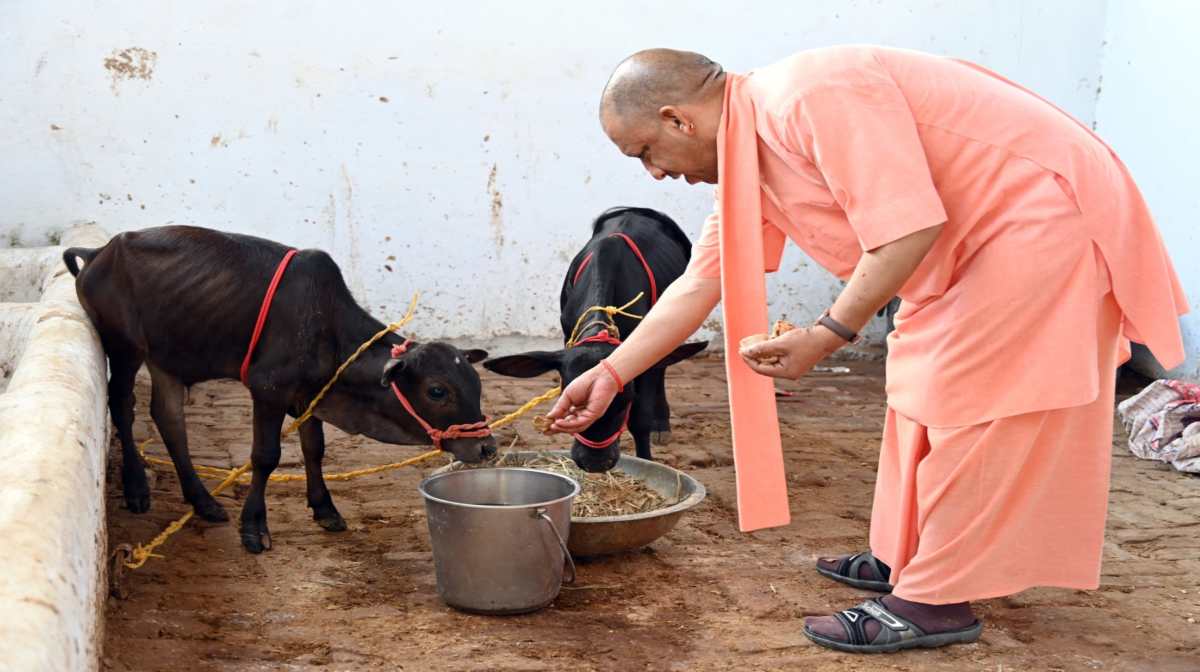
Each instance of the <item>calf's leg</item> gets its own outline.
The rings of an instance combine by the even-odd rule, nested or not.
[[[637,457],[648,460],[652,459],[651,452],[651,434],[654,422],[654,400],[652,396],[643,393],[645,390],[644,381],[638,380],[637,394],[630,413],[628,428],[634,440]]]
[[[335,507],[323,477],[322,465],[325,448],[325,443],[322,421],[313,418],[300,427],[299,433],[305,466],[308,504],[313,512],[313,519],[326,531],[343,531],[347,529],[345,521]]]
[[[646,388],[646,394],[654,400],[653,409],[652,440],[655,445],[664,446],[669,445],[671,438],[670,410],[665,391],[665,377],[666,369],[656,367],[642,375],[647,379]]]
[[[224,522],[229,520],[229,515],[208,491],[196,473],[188,451],[184,406],[186,387],[176,378],[151,364],[149,367],[152,381],[151,415],[172,459],[185,501],[191,504],[196,515],[209,522]]]
[[[104,347],[109,358],[111,374],[108,386],[109,407],[122,449],[122,462],[121,473],[123,494],[128,510],[134,513],[144,513],[150,509],[150,491],[145,472],[145,468],[134,441],[132,427],[135,400],[134,386],[137,373],[141,366],[144,357],[133,347],[115,343],[105,338]]]
[[[265,504],[265,488],[271,474],[278,465],[280,458],[280,433],[286,410],[279,405],[255,399],[253,409],[253,442],[251,455],[252,475],[249,493],[241,513],[240,528],[241,541],[246,550],[256,554],[271,548],[271,539],[267,523],[267,512]]]

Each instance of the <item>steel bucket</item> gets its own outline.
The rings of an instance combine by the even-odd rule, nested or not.
[[[571,506],[580,486],[568,477],[531,469],[505,468],[457,471],[431,476],[418,485],[425,502],[439,595],[450,606],[473,613],[498,614],[528,613],[545,607],[556,598],[564,581],[564,564],[570,569],[565,582],[574,582],[575,569],[564,540],[569,536]]]

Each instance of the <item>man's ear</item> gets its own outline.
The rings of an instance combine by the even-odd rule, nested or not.
[[[693,122],[689,115],[678,107],[673,105],[663,105],[658,111],[660,119],[670,127],[684,134],[689,136],[694,134],[695,127]]]

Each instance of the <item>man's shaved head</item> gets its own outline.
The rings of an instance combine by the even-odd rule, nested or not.
[[[724,72],[720,65],[698,53],[659,48],[640,51],[623,60],[616,68],[607,83],[601,98],[600,111],[602,117],[612,114],[619,118],[627,119],[656,114],[662,106],[688,103],[707,93]]]
[[[605,86],[600,103],[600,119],[604,132],[622,153],[638,160],[654,179],[683,177],[690,183],[717,183],[718,174],[716,141],[723,109],[726,75],[721,66],[701,54],[667,49],[649,49],[633,54],[618,65]]]

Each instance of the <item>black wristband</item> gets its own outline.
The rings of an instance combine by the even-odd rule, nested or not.
[[[825,311],[816,322],[816,324],[825,327],[852,345],[860,340],[857,333],[831,317],[829,311]]]

